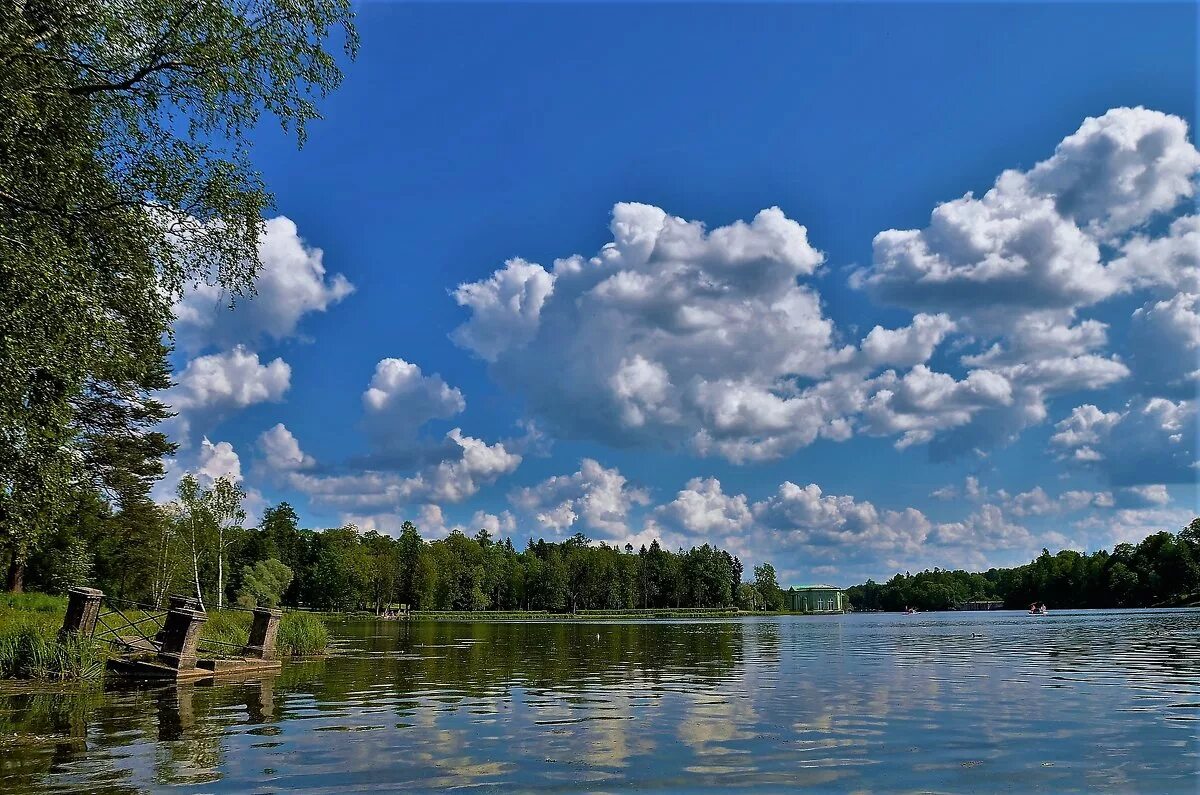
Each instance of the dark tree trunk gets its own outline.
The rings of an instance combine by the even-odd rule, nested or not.
[[[23,589],[25,568],[25,563],[14,556],[9,568],[7,580],[7,591],[10,593],[23,593]]]

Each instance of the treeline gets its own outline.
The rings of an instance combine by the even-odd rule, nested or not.
[[[1176,534],[1164,531],[1152,534],[1137,544],[1118,544],[1111,553],[1103,550],[1088,554],[1066,549],[1055,554],[1045,550],[1030,563],[1012,568],[993,568],[981,573],[935,569],[914,574],[899,574],[883,584],[869,580],[846,591],[855,610],[947,610],[970,601],[999,600],[1008,608],[1024,608],[1037,601],[1055,608],[1104,608],[1169,606],[1200,601],[1200,517]]]
[[[406,522],[397,538],[349,527],[313,531],[300,529],[296,513],[286,502],[266,510],[258,528],[242,528],[237,489],[219,481],[212,489],[198,489],[186,478],[178,501],[164,510],[142,506],[139,516],[114,511],[97,494],[79,503],[30,558],[25,581],[30,588],[53,593],[84,582],[123,598],[158,605],[168,593],[195,593],[208,605],[269,603],[329,610],[384,610],[395,603],[432,610],[543,610],[563,613],[587,609],[702,608],[738,606],[743,609],[782,608],[783,595],[770,564],[755,567],[752,582],[743,582],[743,565],[738,558],[709,544],[673,552],[654,543],[640,549],[595,544],[581,534],[560,543],[530,539],[522,550],[509,539],[495,539],[482,529],[473,538],[457,531],[439,540],[425,541],[415,525]]]

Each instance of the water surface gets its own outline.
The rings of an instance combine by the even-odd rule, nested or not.
[[[354,623],[336,628],[336,652],[324,660],[287,663],[280,675],[235,681],[0,696],[0,792],[285,792],[336,793],[469,787],[480,790],[570,792],[813,788],[841,792],[1200,792],[1200,611],[1087,611],[1036,618],[1014,612],[762,618],[662,623]]]

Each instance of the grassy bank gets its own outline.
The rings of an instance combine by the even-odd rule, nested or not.
[[[35,593],[0,596],[0,679],[63,681],[93,681],[102,678],[109,649],[108,644],[94,642],[90,639],[69,638],[61,642],[57,638],[66,609],[66,597]],[[325,652],[329,641],[328,629],[321,617],[310,613],[284,612],[276,641],[281,656],[315,655]],[[236,647],[247,643],[252,616],[246,611],[225,610],[210,612],[201,632],[202,652],[229,656],[238,654]],[[125,610],[132,619],[144,615],[138,610]]]
[[[4,596],[0,601],[0,679],[32,679],[54,681],[91,681],[99,679],[103,674],[107,648],[90,640],[70,639],[60,643],[57,638],[66,606],[66,598],[31,593]]]

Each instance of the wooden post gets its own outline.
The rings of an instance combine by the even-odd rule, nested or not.
[[[62,627],[59,634],[61,639],[71,635],[80,637],[89,638],[93,635],[98,619],[103,592],[97,589],[85,587],[71,587],[68,591],[68,604]]]
[[[187,606],[175,606],[193,600],[171,597],[171,606],[167,612],[164,627],[157,637],[161,642],[162,646],[158,656],[159,661],[180,671],[190,670],[196,668],[198,643],[202,624],[208,620],[205,613]]]
[[[276,640],[281,614],[281,610],[266,608],[253,608],[253,620],[248,643],[244,651],[244,656],[267,660],[272,660],[276,658]]]

